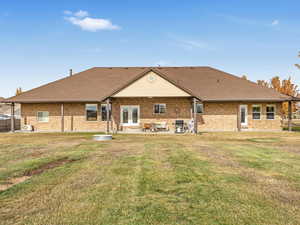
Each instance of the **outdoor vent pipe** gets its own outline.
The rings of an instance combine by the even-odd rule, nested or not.
[[[73,73],[72,69],[70,69],[69,74],[71,77],[73,74]]]

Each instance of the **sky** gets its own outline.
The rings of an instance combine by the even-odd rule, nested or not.
[[[293,65],[300,62],[300,58],[297,57],[300,50],[300,1],[286,0],[253,0],[249,1],[239,0],[189,0],[185,1],[157,0],[146,1],[136,0],[112,0],[108,1],[96,0],[77,1],[73,0],[9,0],[0,0],[0,96],[7,97],[14,95],[16,88],[20,87],[25,91],[67,76],[70,68],[76,73],[92,67],[133,66],[210,66],[238,76],[245,75],[252,81],[263,79],[267,80],[274,76],[285,78],[291,76],[293,81],[300,86],[300,71]]]

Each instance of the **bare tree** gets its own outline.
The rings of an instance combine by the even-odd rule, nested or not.
[[[294,65],[300,69],[300,64],[296,64]],[[300,51],[298,54],[298,57],[300,57]]]
[[[16,96],[21,94],[22,92],[22,88],[20,87],[16,89],[16,95],[15,93]]]

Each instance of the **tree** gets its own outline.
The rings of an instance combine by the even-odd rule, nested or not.
[[[16,89],[16,95],[15,93],[16,96],[21,94],[22,92],[22,88],[20,87]]]
[[[262,80],[258,80],[257,83],[265,87],[272,88],[281,93],[287,95],[295,97],[298,93],[298,86],[292,83],[291,78],[285,79],[281,80],[278,76],[274,76],[269,82]],[[288,104],[286,101],[282,106],[282,112],[285,116],[286,115],[288,114]],[[292,106],[292,111],[295,111],[296,109],[295,103],[293,103]]]
[[[270,86],[268,82],[263,80],[257,80],[257,83],[262,86],[270,88]]]
[[[248,80],[246,75],[242,75],[241,78],[247,80]]]
[[[294,65],[300,69],[300,64],[296,64]],[[300,51],[298,54],[298,57],[300,57]]]

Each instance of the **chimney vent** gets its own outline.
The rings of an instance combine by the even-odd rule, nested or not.
[[[72,76],[73,74],[73,72],[71,68],[69,71],[69,75]]]

